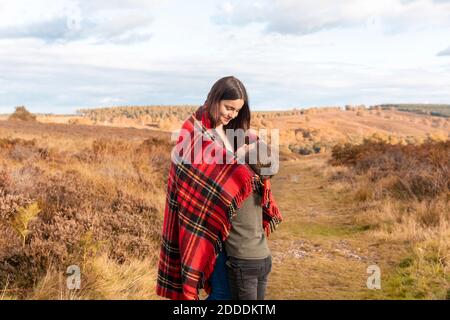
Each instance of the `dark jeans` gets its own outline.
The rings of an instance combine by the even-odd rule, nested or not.
[[[254,260],[252,259],[241,259],[233,257],[228,257],[227,263],[230,287],[233,300],[264,300],[266,287],[267,286],[268,276],[271,270],[272,264],[271,256],[266,257],[268,258]]]
[[[223,249],[219,254],[217,258],[213,272],[210,279],[211,283],[211,292],[209,296],[208,296],[206,300],[231,300],[231,294],[229,286],[226,262],[227,258],[226,253]]]

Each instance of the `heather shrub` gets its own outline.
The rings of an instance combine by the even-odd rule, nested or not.
[[[118,265],[138,260],[152,260],[158,252],[164,191],[170,158],[171,145],[167,140],[152,138],[139,142],[119,140],[107,140],[102,138],[93,141],[90,147],[70,153],[63,153],[51,148],[41,147],[37,140],[0,139],[0,160],[8,161],[11,165],[2,164],[0,168],[0,287],[8,286],[19,290],[17,297],[25,297],[28,289],[35,287],[49,271],[64,272],[69,265],[78,265],[83,268],[88,268],[90,262],[103,255]],[[40,161],[29,161],[11,153],[18,145],[37,157]],[[24,222],[22,226],[14,221]],[[47,154],[38,151],[47,150]],[[78,157],[81,153],[86,157]]]
[[[15,112],[10,115],[8,119],[11,120],[30,121],[36,121],[36,116],[31,113],[23,106],[20,106],[15,108]]]
[[[412,198],[420,200],[433,198],[439,195],[450,191],[450,141],[442,142],[427,142],[421,145],[393,145],[382,142],[376,142],[366,141],[362,144],[358,145],[345,144],[336,145],[332,151],[332,158],[329,162],[333,165],[342,165],[351,167],[358,175],[367,175],[371,181],[376,182],[388,176],[395,178],[392,184],[386,186],[393,197],[401,199],[410,199]]]
[[[23,139],[19,138],[0,138],[0,149],[4,155],[8,156],[10,159],[21,162],[24,161],[29,161],[31,162],[36,161],[39,159],[48,159],[50,155],[49,151],[44,147],[38,147],[36,139],[28,140]]]

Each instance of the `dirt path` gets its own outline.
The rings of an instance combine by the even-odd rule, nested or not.
[[[300,160],[282,163],[279,173],[272,179],[274,194],[285,220],[271,236],[269,243],[273,257],[273,264],[266,299],[355,299],[388,298],[382,290],[369,290],[366,285],[368,276],[367,267],[371,265],[378,265],[381,270],[381,284],[383,288],[383,276],[390,272],[398,259],[391,245],[373,240],[363,226],[354,225],[353,218],[356,213],[352,206],[352,202],[348,194],[339,194],[329,187],[329,182],[322,176],[320,169],[327,159],[323,156],[318,157],[306,157]]]

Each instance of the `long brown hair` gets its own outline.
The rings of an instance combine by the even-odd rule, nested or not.
[[[224,129],[242,129],[246,132],[250,127],[250,120],[251,116],[250,112],[248,95],[244,86],[241,81],[233,76],[228,76],[218,80],[212,87],[205,102],[207,106],[213,129],[216,127],[220,117],[220,111],[219,104],[221,100],[229,100],[244,99],[244,104],[237,116],[224,126]]]

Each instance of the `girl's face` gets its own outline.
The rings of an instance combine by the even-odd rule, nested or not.
[[[228,124],[229,122],[230,121],[236,117],[243,106],[244,104],[244,100],[242,99],[238,99],[234,100],[221,100],[219,104],[220,116],[220,123],[224,125]]]

